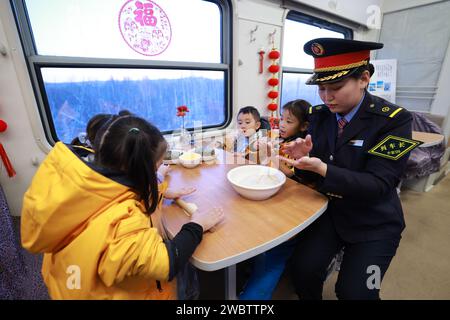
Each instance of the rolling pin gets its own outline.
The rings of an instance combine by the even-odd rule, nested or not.
[[[191,217],[193,213],[195,213],[198,209],[197,205],[194,203],[190,203],[178,198],[179,199],[175,199],[174,201],[178,206],[182,208],[187,216]],[[208,231],[213,232],[215,231],[215,227],[213,227],[208,230]]]
[[[178,198],[179,199],[175,199],[175,203],[185,211],[186,215],[190,216],[188,217],[192,216],[192,214],[196,212],[198,208],[196,204],[192,203],[189,203],[183,200]]]

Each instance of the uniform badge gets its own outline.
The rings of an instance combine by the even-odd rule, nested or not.
[[[401,137],[394,136],[390,134],[374,147],[367,152],[373,155],[383,157],[392,160],[397,160],[416,147],[423,143],[422,142]]]
[[[314,43],[311,45],[311,49],[314,54],[319,56],[324,54],[325,52],[324,48],[323,47],[323,46],[318,43]]]
[[[362,147],[364,143],[364,140],[350,140],[349,143],[349,145],[357,147]]]

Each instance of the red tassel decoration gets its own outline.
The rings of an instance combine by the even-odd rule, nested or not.
[[[265,51],[261,48],[258,53],[259,55],[259,73],[262,74],[263,72],[264,57]]]
[[[4,148],[2,144],[0,142],[0,156],[7,171],[9,177],[13,177],[17,174],[16,173],[10,161]]]

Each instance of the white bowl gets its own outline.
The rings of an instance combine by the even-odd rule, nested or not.
[[[232,186],[239,194],[245,198],[253,200],[265,200],[276,194],[286,181],[286,177],[280,170],[266,166],[256,165],[243,165],[245,166],[240,166],[233,169],[228,172],[227,177]]]
[[[180,164],[185,167],[188,168],[193,168],[197,166],[201,163],[202,159],[202,157],[200,154],[193,152],[184,152],[178,159]]]

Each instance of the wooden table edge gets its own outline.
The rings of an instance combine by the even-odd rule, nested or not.
[[[214,271],[222,269],[238,263],[251,258],[266,251],[271,249],[276,246],[288,240],[302,231],[312,223],[323,214],[326,210],[328,206],[328,200],[317,212],[312,215],[301,224],[276,238],[257,247],[251,249],[229,257],[219,260],[212,262],[210,262],[198,259],[195,256],[195,252],[191,259],[191,263],[196,267],[201,270],[206,271]]]

